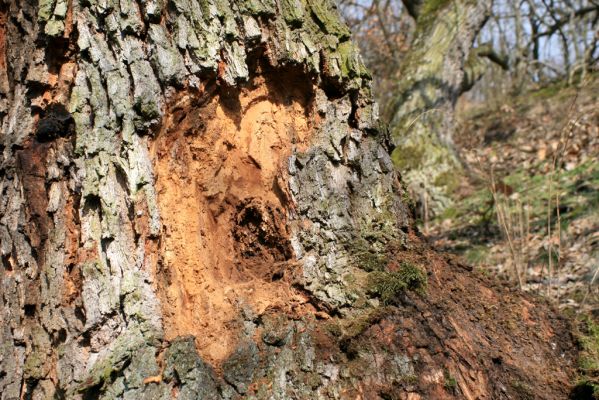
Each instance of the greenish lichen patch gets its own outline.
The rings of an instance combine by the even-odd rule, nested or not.
[[[33,379],[42,379],[49,374],[51,366],[49,358],[49,350],[51,344],[45,332],[41,326],[35,325],[31,330],[31,334],[33,345],[25,360],[23,368],[27,376]]]
[[[350,41],[346,41],[341,43],[340,43],[337,49],[337,53],[339,57],[341,72],[341,77],[344,79],[349,79],[357,77],[371,77],[361,58],[357,47]]]
[[[55,6],[56,0],[41,0],[39,1],[38,10],[38,20],[43,21],[48,21],[52,15]]]
[[[420,21],[434,17],[442,8],[451,3],[451,1],[447,0],[426,0],[421,7],[420,16],[419,14],[418,20]]]
[[[432,121],[434,113],[430,113],[426,123],[418,120],[406,131],[405,136],[396,136],[396,147],[393,151],[392,156],[393,162],[402,173],[403,178],[412,192],[419,194],[421,203],[426,198],[426,206],[429,211],[429,216],[435,216],[441,214],[448,207],[452,205],[451,195],[458,187],[461,181],[463,172],[461,165],[452,149],[440,142],[439,138],[429,130],[430,126],[440,125],[440,120]]]
[[[416,22],[416,36],[422,38],[421,34],[433,36],[425,42],[419,42],[421,48],[416,50],[416,54],[427,56],[428,51],[432,47],[443,48],[451,43],[452,39],[459,31],[458,18],[465,8],[462,2],[454,2],[447,0],[426,0],[422,6]],[[443,51],[438,51],[432,56],[444,56]],[[443,21],[438,23],[439,20]]]
[[[59,36],[63,32],[65,27],[64,22],[60,20],[53,19],[49,21],[48,22],[45,27],[45,33],[50,36]]]
[[[223,364],[223,372],[224,378],[229,384],[233,385],[238,393],[243,394],[247,392],[248,387],[252,380],[259,363],[260,358],[258,349],[256,345],[252,340],[239,345],[233,353]]]
[[[294,27],[298,27],[302,25],[305,17],[305,6],[306,8],[305,0],[281,0],[280,4],[283,17],[286,23]]]
[[[317,0],[308,0],[311,9],[317,21],[324,31],[328,33],[336,36],[340,39],[348,39],[351,33],[348,27],[341,20],[336,10],[332,9],[331,3]]]
[[[180,398],[191,399],[214,399],[219,398],[218,391],[218,382],[215,374],[213,368],[199,357],[196,350],[193,336],[181,336],[174,340],[166,351],[164,356],[165,362],[165,368],[163,374],[163,378],[168,382],[178,382],[180,385]]]
[[[151,24],[148,33],[153,47],[151,59],[155,69],[158,71],[159,80],[175,85],[181,85],[186,74],[184,62],[178,50],[173,46],[168,38],[168,33],[164,27],[155,24]],[[150,118],[157,118],[156,114]]]
[[[81,385],[77,388],[79,392],[86,392],[93,389],[99,385],[107,385],[111,383],[114,377],[125,368],[135,354],[154,340],[152,335],[136,326],[125,332],[115,339],[113,343],[106,349],[100,353],[99,360],[94,363],[87,374]]]
[[[249,0],[245,1],[238,2],[242,11],[251,15],[274,15],[276,10],[276,4],[274,0]]]

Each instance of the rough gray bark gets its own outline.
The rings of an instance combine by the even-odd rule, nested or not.
[[[542,390],[545,398],[560,398],[567,390],[572,371],[567,326],[547,309],[518,296],[509,296],[421,246],[409,227],[408,216],[369,92],[369,77],[330,1],[309,0],[169,0],[41,0],[37,6],[24,0],[0,2],[0,153],[0,306],[0,399],[262,399],[423,398],[496,398],[525,390]],[[421,283],[425,268],[431,276],[428,296],[399,292],[410,280],[400,280],[402,267],[413,274],[408,278]],[[368,286],[371,277],[388,278],[380,288]],[[381,304],[381,292],[401,308]]]
[[[197,0],[88,1],[42,0],[38,6],[24,1],[3,2],[1,85],[0,236],[2,263],[1,398],[170,398],[173,390],[179,390],[179,398],[229,398],[246,391],[254,376],[255,345],[249,343],[255,332],[255,317],[238,316],[246,325],[229,360],[222,367],[225,379],[217,384],[210,367],[189,348],[194,342],[186,338],[165,343],[160,298],[160,256],[154,253],[170,223],[161,219],[149,146],[161,128],[170,105],[181,92],[197,93],[209,87],[207,96],[221,96],[231,88],[248,86],[258,73],[253,67],[264,64],[266,83],[289,71],[309,83],[305,114],[319,119],[304,150],[294,148],[278,174],[286,183],[290,199],[284,207],[287,238],[300,271],[290,284],[327,312],[343,313],[361,294],[345,280],[351,271],[349,246],[368,231],[383,228],[386,236],[368,239],[371,246],[384,247],[386,242],[404,238],[399,228],[407,223],[390,160],[376,125],[377,113],[369,94],[369,78],[343,24],[329,2],[288,0],[223,1]],[[325,367],[313,365],[313,349],[305,351],[306,370]],[[143,379],[162,374],[165,378],[156,384],[144,385]],[[282,361],[271,360],[265,371]],[[284,387],[275,387],[284,399]]]

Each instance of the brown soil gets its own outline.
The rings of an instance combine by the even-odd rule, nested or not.
[[[232,93],[181,93],[170,108],[162,128],[151,147],[163,230],[157,275],[167,340],[186,334],[195,335],[198,351],[206,359],[217,365],[233,350],[240,335],[242,313],[252,312],[259,315],[269,309],[279,309],[292,312],[307,300],[290,287],[289,281],[295,265],[289,239],[288,217],[290,199],[287,193],[287,159],[293,149],[305,145],[312,129],[308,110],[312,91],[303,84],[290,84],[285,88],[258,76],[246,87]]]
[[[373,353],[373,357],[356,358],[353,362],[357,376],[362,376],[356,393],[350,393],[347,398],[360,398],[435,399],[566,399],[575,380],[577,350],[574,346],[569,322],[558,315],[553,308],[541,300],[499,284],[474,272],[455,257],[432,251],[415,236],[410,237],[410,251],[399,251],[393,255],[396,260],[407,261],[426,269],[428,274],[428,288],[425,295],[407,293],[397,307],[389,307],[380,314],[377,322],[344,345],[348,353],[357,355],[366,350]],[[414,361],[414,376],[401,382],[397,382],[398,377],[384,375],[394,367],[383,360],[376,370],[381,373],[372,373],[364,362],[375,358],[379,354],[404,354]]]

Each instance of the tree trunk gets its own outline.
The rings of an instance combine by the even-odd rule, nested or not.
[[[421,1],[404,1],[417,24],[414,42],[401,70],[401,81],[396,100],[391,103],[388,115],[392,116],[390,129],[394,145],[393,160],[402,172],[404,180],[432,214],[438,214],[451,204],[449,193],[458,186],[461,165],[453,149],[454,113],[455,105],[460,95],[472,86],[482,73],[485,60],[471,51],[474,40],[491,12],[492,0],[476,1],[459,0],[455,1],[425,0]]]
[[[544,385],[545,398],[560,398],[571,378],[571,349],[566,325],[548,310],[517,295],[507,296],[422,246],[413,232],[401,187],[393,169],[369,91],[370,79],[330,1],[260,0],[232,2],[225,0],[141,0],[137,2],[105,0],[40,0],[38,4],[14,0],[2,3],[0,37],[0,246],[1,264],[0,399],[55,399],[412,398],[416,396],[497,398],[500,393],[516,393],[517,388],[501,383],[512,378],[534,391]],[[512,346],[511,333],[496,328],[526,311],[534,321],[514,328],[520,345]],[[428,295],[402,290],[424,282],[423,268],[429,273]],[[520,366],[522,346],[537,356]],[[485,288],[480,302],[469,301],[480,288]],[[473,311],[480,314],[479,321],[467,318]],[[495,307],[487,313],[485,301]]]

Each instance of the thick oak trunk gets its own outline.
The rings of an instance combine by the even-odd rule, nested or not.
[[[500,398],[501,393],[543,389],[546,399],[564,395],[571,377],[570,356],[559,358],[571,349],[566,325],[545,308],[516,295],[508,295],[423,247],[411,231],[403,193],[393,168],[369,91],[370,79],[331,2],[312,0],[138,0],[40,0],[39,4],[15,0],[0,4],[0,254],[1,258],[0,399],[61,399],[404,398],[437,397]],[[401,291],[424,280],[423,269],[429,273],[428,295]],[[502,324],[516,324],[514,339]]]

